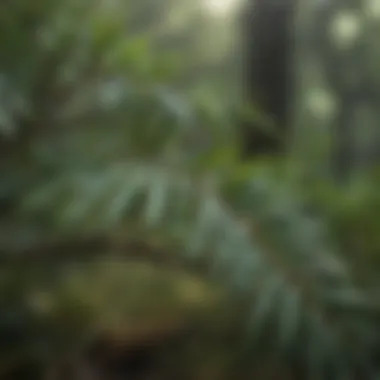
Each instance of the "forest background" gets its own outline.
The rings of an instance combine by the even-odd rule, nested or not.
[[[246,379],[379,379],[379,328],[380,212],[379,173],[380,8],[377,1],[307,1],[286,3],[295,16],[291,24],[293,62],[291,68],[292,91],[284,95],[291,115],[284,142],[285,153],[267,155],[241,154],[247,124],[273,134],[271,118],[244,91],[248,57],[241,23],[250,10],[245,4],[224,0],[153,0],[129,1],[13,0],[0,3],[0,377],[6,379]],[[267,23],[261,34],[268,36],[275,26]]]

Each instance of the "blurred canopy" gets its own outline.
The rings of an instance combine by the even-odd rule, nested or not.
[[[186,340],[179,348],[170,341],[167,359],[159,355],[160,368],[152,364],[152,372],[163,371],[165,378],[218,379],[242,377],[305,379],[378,379],[379,322],[378,281],[380,240],[378,234],[380,226],[377,173],[355,179],[343,189],[313,165],[304,177],[305,156],[241,160],[238,124],[243,115],[258,118],[259,110],[243,107],[238,76],[241,60],[236,26],[240,7],[222,7],[213,2],[167,0],[138,2],[70,0],[2,1],[0,5],[0,258],[1,262],[0,373],[3,379],[62,378],[62,357],[76,364],[76,379],[83,378],[84,353],[104,333],[109,350],[102,357],[114,357],[114,337],[140,349],[141,342],[161,342],[166,349],[169,332]],[[129,347],[122,359],[124,377],[149,379],[129,372],[148,365],[146,353],[139,368]],[[100,358],[90,364],[100,373]],[[313,160],[326,163],[324,153]]]

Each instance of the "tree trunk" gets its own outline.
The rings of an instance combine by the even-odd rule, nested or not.
[[[249,121],[243,125],[243,150],[246,156],[271,155],[284,152],[285,139],[289,131],[288,122],[290,99],[287,95],[291,93],[292,81],[290,70],[292,63],[293,44],[291,37],[291,33],[294,21],[294,8],[295,0],[249,0],[249,4],[243,9],[244,16],[243,23],[244,49],[245,59],[244,57],[243,77],[245,96],[251,105],[258,109],[263,117],[259,117],[253,121]]]

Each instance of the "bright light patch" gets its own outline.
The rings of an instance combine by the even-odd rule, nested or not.
[[[205,8],[206,8],[208,12],[212,15],[219,16],[224,16],[231,12],[238,2],[237,0],[203,0]]]

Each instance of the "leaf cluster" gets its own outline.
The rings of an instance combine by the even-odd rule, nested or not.
[[[298,377],[315,379],[377,378],[378,371],[374,357],[378,342],[378,303],[373,294],[358,287],[344,256],[340,255],[324,219],[309,212],[309,205],[302,192],[287,174],[288,162],[241,162],[233,120],[234,106],[218,107],[191,93],[180,93],[171,85],[172,61],[165,56],[154,54],[148,38],[127,34],[120,5],[112,7],[100,2],[46,0],[28,4],[22,1],[4,2],[0,6],[0,15],[9,15],[0,28],[1,48],[6,54],[0,62],[0,92],[7,100],[0,105],[0,135],[3,187],[1,195],[4,204],[10,205],[1,225],[1,252],[8,265],[23,266],[33,252],[39,251],[40,260],[59,260],[54,256],[59,246],[70,240],[80,242],[90,236],[112,236],[117,230],[123,243],[136,239],[149,248],[152,256],[170,254],[191,270],[198,271],[227,289],[233,300],[244,305],[245,347],[253,359],[261,360],[262,352],[276,361],[284,361]],[[70,247],[64,251],[76,260],[81,260],[81,251]],[[56,242],[55,249],[46,248],[51,238]],[[125,256],[137,253],[123,250]]]

